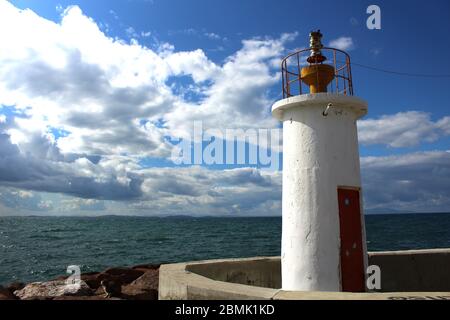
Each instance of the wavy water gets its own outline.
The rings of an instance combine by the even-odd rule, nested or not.
[[[0,217],[0,284],[5,284],[15,281],[29,282],[49,279],[65,273],[68,265],[80,265],[82,272],[102,270],[111,266],[123,266],[149,263],[174,262],[217,258],[280,255],[281,217],[261,218],[183,218],[127,217],[109,216],[100,217]],[[366,223],[368,246],[370,251],[450,247],[450,214],[439,214],[366,215]]]

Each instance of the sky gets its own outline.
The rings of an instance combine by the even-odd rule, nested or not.
[[[174,163],[173,155],[192,133],[194,124],[201,122],[203,129],[219,132],[230,129],[279,131],[280,125],[271,115],[271,105],[281,98],[280,61],[289,53],[308,45],[309,31],[319,29],[324,33],[323,44],[347,51],[351,57],[355,95],[369,102],[369,112],[358,124],[365,213],[430,212],[450,212],[450,58],[450,3],[445,1],[299,1],[231,0],[227,1],[185,0],[0,1],[0,215],[207,215],[276,216],[281,214],[281,168],[269,168],[246,157],[242,163],[224,164],[204,161],[198,164]],[[374,4],[380,8],[381,29],[369,29],[367,7]],[[258,150],[270,151],[270,157],[281,159],[282,149],[262,138],[255,143]],[[227,137],[210,140],[227,143]],[[201,149],[209,143],[200,143]]]

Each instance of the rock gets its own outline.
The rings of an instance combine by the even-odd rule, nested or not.
[[[98,287],[94,293],[95,296],[100,296],[105,297],[106,294],[102,286],[99,287],[99,289]]]
[[[121,288],[122,284],[120,282],[112,280],[102,280],[101,283],[101,285],[104,291],[105,295],[105,297],[109,298],[114,297],[120,297],[121,295]]]
[[[107,277],[107,275],[103,275],[102,277],[102,274],[98,272],[90,272],[92,273],[87,273],[81,274],[81,280],[86,282],[86,283],[91,289],[96,290],[100,285],[101,281]]]
[[[10,290],[1,286],[0,287],[0,300],[16,300],[17,298]]]
[[[67,286],[65,282],[68,276],[61,276],[53,280],[46,282],[37,282],[26,285],[19,283],[10,284],[7,289],[0,286],[0,300],[9,299],[38,300],[118,300],[122,299],[141,300],[156,300],[158,297],[158,288],[159,264],[142,264],[130,268],[120,267],[110,268],[102,272],[91,272],[81,274],[81,282],[79,286],[71,285]],[[110,297],[106,297],[108,293]]]
[[[110,280],[116,280],[114,281],[120,280],[120,281],[124,286],[124,284],[128,284],[132,282],[144,274],[144,271],[129,268],[117,267],[115,268],[110,268],[101,273],[106,274],[112,276]]]
[[[127,285],[122,287],[122,298],[130,300],[158,300],[158,290],[159,274],[159,270],[149,270],[140,277],[131,283]]]
[[[145,271],[129,269],[127,268],[111,268],[99,273],[86,273],[81,275],[81,280],[85,281],[86,283],[91,289],[96,290],[100,287],[102,281],[113,281],[121,285],[125,285],[130,283],[144,274]]]
[[[132,269],[139,270],[147,271],[150,270],[155,270],[159,269],[160,265],[161,264],[140,264],[142,265],[137,265],[132,267]]]
[[[22,299],[20,300],[34,300],[43,301],[52,300],[56,297],[40,296],[31,296],[29,297],[25,297]]]
[[[103,296],[96,295],[92,296],[64,296],[56,297],[52,300],[123,300],[117,297],[107,298]]]
[[[26,285],[23,289],[15,291],[14,294],[21,299],[51,298],[63,296],[88,296],[92,295],[92,291],[86,283],[81,280],[79,284],[72,284],[68,285],[63,281],[57,280],[46,282],[36,282]]]
[[[11,293],[13,293],[18,290],[20,290],[24,288],[26,284],[25,284],[21,282],[14,282],[10,284],[9,284],[7,288]]]

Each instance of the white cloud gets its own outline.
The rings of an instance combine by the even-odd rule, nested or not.
[[[203,34],[208,38],[212,40],[219,40],[222,38],[219,35],[213,32],[207,32]]]
[[[26,190],[63,193],[84,198],[109,199],[128,199],[139,198],[142,194],[141,185],[143,180],[138,173],[134,172],[138,167],[135,159],[115,156],[96,159],[89,156],[77,155],[63,155],[59,153],[57,148],[46,140],[47,144],[43,143],[38,137],[30,140],[37,142],[36,145],[22,150],[16,145],[11,143],[8,135],[0,133],[0,185]]]
[[[128,36],[134,38],[140,37],[139,36],[133,27],[129,26],[125,31]]]
[[[62,14],[61,22],[55,23],[38,16],[30,10],[19,10],[9,3],[0,0],[0,104],[11,106],[20,114],[0,118],[0,185],[7,188],[0,200],[1,211],[11,209],[91,212],[120,213],[124,211],[136,213],[238,214],[271,215],[280,213],[281,177],[280,172],[269,172],[246,168],[219,171],[196,167],[186,168],[142,168],[138,162],[144,157],[169,157],[172,146],[165,141],[165,136],[183,137],[191,132],[193,120],[202,120],[205,128],[272,128],[279,125],[270,115],[271,100],[267,90],[279,82],[278,65],[274,64],[284,54],[286,43],[294,39],[297,34],[285,34],[277,38],[259,38],[243,40],[242,47],[221,63],[212,62],[202,49],[179,53],[172,44],[163,43],[154,51],[134,41],[130,43],[106,36],[95,21],[83,14],[77,6],[67,8]],[[396,205],[395,194],[401,198],[400,207],[419,207],[420,203],[413,199],[406,199],[401,188],[391,188],[391,198],[382,190],[385,186],[382,180],[402,183],[414,182],[417,199],[425,199],[427,183],[449,188],[442,180],[446,176],[448,153],[440,153],[392,158],[362,158],[363,173],[366,177],[368,204]],[[426,113],[409,112],[359,121],[361,143],[368,144],[379,143],[397,147],[433,141],[450,132],[448,116],[433,122]],[[179,93],[169,80],[182,76],[191,77],[193,81],[180,90],[199,94],[200,98],[192,100]],[[39,195],[43,193],[58,193],[75,197],[57,202]],[[447,197],[436,189],[439,198],[432,197],[435,209],[447,206]],[[335,46],[348,50],[353,46],[352,38],[344,37],[336,40]],[[382,162],[398,163],[396,169],[401,175],[394,181],[395,171]],[[419,158],[420,172],[409,165]],[[434,180],[427,180],[426,176],[431,171]],[[380,189],[382,198],[376,198]],[[55,134],[56,129],[65,134]]]
[[[109,12],[113,17],[115,20],[119,20],[119,18],[117,14],[114,10],[110,9]]]
[[[196,167],[189,168],[154,168],[144,170],[145,180],[142,186],[148,198],[129,203],[130,211],[150,213],[155,212],[171,214],[214,215],[239,214],[246,215],[281,215],[281,172],[270,172],[247,168],[220,171]],[[382,157],[361,157],[361,167],[363,183],[364,206],[369,211],[383,211],[387,213],[396,211],[415,212],[432,212],[447,211],[450,207],[450,180],[446,177],[450,176],[450,151],[429,151]]]
[[[446,135],[450,135],[450,116],[445,116],[436,122],[436,127],[440,130]]]
[[[200,82],[211,79],[215,78],[217,73],[220,71],[220,67],[215,64],[208,59],[205,54],[200,48],[196,50],[187,52],[173,52],[165,57],[165,61],[170,69],[172,74],[176,76],[181,75],[190,75],[195,82]]]
[[[359,141],[365,145],[376,144],[384,144],[393,147],[409,147],[418,145],[423,142],[434,142],[442,136],[450,135],[450,117],[448,116],[442,118],[435,122],[430,119],[430,115],[427,113],[415,111],[397,113],[393,115],[384,115],[376,119],[367,119],[358,121],[359,137]]]
[[[39,126],[43,134],[50,127],[62,129],[68,132],[68,136],[58,141],[58,146],[65,152],[82,152],[99,154],[126,153],[149,155],[168,155],[168,148],[163,139],[163,133],[149,126],[145,127],[139,126],[139,119],[152,117],[164,110],[169,110],[177,99],[164,83],[168,75],[168,67],[157,54],[138,45],[129,45],[108,38],[100,31],[94,21],[83,15],[78,7],[67,8],[59,25],[39,17],[29,10],[19,11],[10,4],[0,1],[2,15],[0,37],[2,45],[0,56],[0,103],[7,105],[15,105],[16,109],[26,110],[27,121],[16,120],[17,130],[29,131],[29,125]],[[6,30],[17,30],[14,34]]]
[[[141,169],[132,159],[116,159],[102,160],[96,165],[83,157],[65,165],[53,162],[14,158],[15,166],[8,165],[8,177],[0,166],[0,174],[3,179],[8,179],[7,186],[18,188],[0,196],[0,202],[10,208],[39,211],[44,212],[46,207],[55,214],[67,213],[84,214],[125,214],[148,215],[182,214],[197,215],[281,215],[281,172],[262,171],[254,168],[243,168],[228,170],[213,170],[202,167],[194,167],[153,168]],[[386,212],[399,211],[415,211],[419,212],[444,211],[450,207],[449,183],[450,167],[450,152],[440,151],[420,152],[394,156],[361,158],[364,201],[366,209]],[[35,191],[60,192],[82,198],[62,198],[62,200],[49,202]],[[2,144],[2,150],[8,151],[6,146]]]
[[[13,214],[15,212],[25,211],[32,212],[47,212],[53,209],[51,201],[43,200],[42,201],[41,194],[24,190],[20,190],[9,188],[0,187],[0,208],[4,207],[6,212],[9,214]],[[0,212],[0,217],[4,213]],[[10,210],[6,210],[7,207]]]
[[[329,43],[329,47],[336,48],[342,50],[349,50],[347,51],[354,49],[354,45],[353,40],[351,37],[341,37],[330,41]]]
[[[63,212],[67,211],[73,213],[73,212],[88,211],[101,211],[105,210],[105,206],[104,201],[102,201],[94,199],[88,199],[73,198],[69,199],[65,199],[60,202],[58,209]]]
[[[49,200],[43,200],[38,203],[38,207],[40,210],[47,211],[47,212],[53,210],[53,202]]]
[[[220,171],[197,167],[189,168],[155,168],[139,170],[143,179],[141,196],[134,200],[121,203],[88,199],[64,199],[58,203],[51,203],[55,215],[63,212],[84,214],[88,213],[153,215],[170,214],[211,215],[281,215],[281,172],[270,172],[247,168]],[[363,184],[364,203],[367,211],[408,211],[427,212],[448,210],[450,203],[450,197],[447,191],[450,187],[448,177],[450,173],[450,152],[435,151],[383,157],[363,157],[361,161]],[[0,201],[15,209],[24,208],[43,211],[42,204],[46,202],[34,193],[9,192]],[[83,186],[89,189],[88,183]],[[23,199],[29,199],[25,204]],[[33,196],[27,197],[27,193]]]
[[[146,177],[143,187],[147,196],[140,201],[132,202],[129,206],[130,210],[171,214],[210,215],[228,215],[232,214],[253,215],[276,215],[280,214],[281,184],[281,172],[273,172],[261,171],[251,168],[244,168],[228,170],[211,170],[200,167],[190,167],[188,168],[158,168],[146,169],[143,173]]]
[[[402,155],[379,157],[365,157],[361,159],[361,166],[363,181],[363,190],[366,208],[370,210],[383,210],[388,213],[394,211],[435,212],[444,211],[448,212],[450,205],[450,178],[450,151],[431,151],[429,152],[419,152]]]
[[[267,62],[281,56],[286,42],[292,40],[297,34],[284,34],[279,39],[265,38],[244,40],[241,49],[227,58],[222,65],[210,61],[203,51],[176,52],[172,44],[162,44],[159,50],[153,51],[134,42],[129,44],[121,40],[107,37],[93,20],[83,14],[78,6],[66,7],[58,24],[40,17],[30,10],[19,10],[8,2],[0,1],[0,104],[12,106],[23,115],[11,117],[0,129],[0,183],[5,186],[40,192],[56,192],[83,198],[103,200],[138,199],[145,202],[149,194],[155,194],[154,184],[178,193],[184,186],[174,180],[166,186],[160,182],[150,182],[147,171],[140,170],[139,158],[170,156],[170,146],[163,136],[182,137],[191,132],[193,120],[203,120],[206,128],[277,126],[277,122],[270,117],[270,100],[267,96],[267,89],[278,80],[278,74]],[[168,78],[189,75],[193,80],[188,89],[202,93],[203,97],[197,101],[187,101],[167,84]],[[43,201],[40,207],[51,206]],[[154,124],[161,121],[164,127]],[[55,130],[65,133],[55,135]]]
[[[277,70],[272,69],[266,61],[281,57],[286,42],[292,40],[296,34],[286,34],[277,39],[272,38],[244,40],[242,49],[229,57],[222,66],[211,61],[201,49],[187,52],[176,52],[171,44],[163,44],[156,52],[140,45],[136,40],[129,44],[121,40],[109,38],[99,28],[95,21],[83,14],[79,7],[72,6],[65,9],[60,23],[55,23],[40,17],[29,10],[18,10],[11,4],[1,1],[0,26],[0,104],[13,105],[26,113],[27,121],[16,119],[14,131],[9,132],[14,138],[20,136],[19,132],[28,132],[30,124],[43,135],[51,128],[64,130],[68,136],[56,138],[56,143],[62,153],[76,153],[106,155],[112,154],[121,155],[164,157],[169,156],[171,145],[165,141],[164,136],[185,136],[190,129],[193,120],[204,120],[208,125],[218,127],[232,127],[276,126],[276,121],[271,119],[269,109],[272,101],[267,97],[267,91],[278,79]],[[195,82],[182,90],[202,93],[201,99],[196,101],[188,100],[167,84],[169,78],[183,75],[191,76]],[[163,129],[151,125],[162,119],[166,124]],[[141,120],[149,120],[145,126],[141,124]]]
[[[146,212],[155,214],[179,212],[193,214],[221,214],[232,213],[271,215],[278,213],[272,209],[279,205],[281,172],[260,171],[252,168],[242,168],[230,170],[211,170],[200,167],[149,168],[143,169],[139,166],[136,159],[116,156],[90,160],[85,157],[77,156],[73,159],[67,159],[58,154],[56,160],[50,160],[43,149],[33,152],[43,158],[20,151],[18,147],[11,143],[7,135],[0,135],[0,179],[2,185],[19,190],[12,193],[15,197],[5,196],[0,200],[9,207],[23,208],[22,202],[31,203],[24,208],[36,210],[53,209],[53,212],[103,211],[111,213],[108,206],[101,200],[126,201],[128,210],[139,213]],[[59,204],[34,197],[37,192],[55,192],[74,196],[74,199],[64,200]],[[25,199],[35,199],[31,202]]]
[[[267,89],[279,82],[279,74],[271,68],[270,61],[275,58],[280,58],[284,51],[285,42],[292,40],[296,34],[284,34],[278,39],[252,39],[243,41],[243,48],[227,59],[222,67],[212,67],[206,62],[202,64],[203,68],[201,72],[197,69],[190,70],[196,74],[198,80],[202,80],[202,73],[210,73],[210,79],[213,83],[208,87],[201,89],[206,96],[195,109],[190,104],[184,103],[179,104],[164,115],[164,119],[175,136],[184,137],[191,129],[193,121],[202,120],[206,128],[272,128],[277,126],[278,122],[270,116],[271,99],[267,94]]]

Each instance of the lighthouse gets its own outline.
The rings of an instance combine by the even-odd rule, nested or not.
[[[349,54],[339,49],[324,47],[321,40],[322,36],[319,30],[310,33],[310,47],[293,53],[282,60],[282,77],[283,99],[276,102],[272,107],[272,115],[282,122],[283,130],[282,218],[282,290],[319,291],[336,291],[365,292],[365,279],[367,264],[367,251],[365,237],[357,130],[357,120],[367,113],[367,103],[354,95]]]

